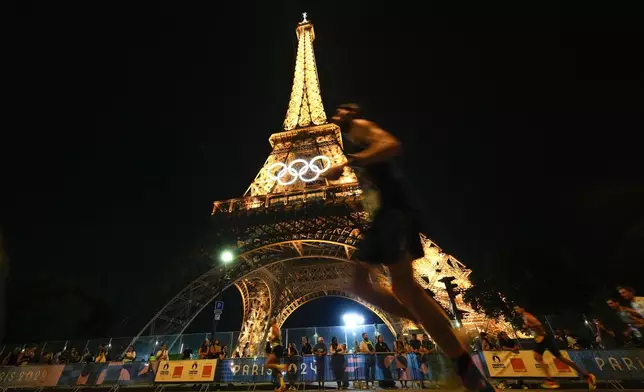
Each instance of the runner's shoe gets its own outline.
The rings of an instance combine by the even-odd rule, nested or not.
[[[595,375],[591,373],[590,372],[587,376],[587,378],[589,389],[591,392],[595,391],[597,387],[597,383],[596,382],[597,380]]]
[[[553,380],[547,380],[540,386],[546,389],[556,389],[560,387],[560,385],[556,382]]]
[[[497,389],[489,383],[472,360],[469,354],[465,354],[460,357],[453,360],[456,372],[460,379],[465,389],[469,391],[488,392],[497,392]]]

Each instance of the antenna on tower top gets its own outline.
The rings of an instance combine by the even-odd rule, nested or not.
[[[308,23],[309,21],[307,19],[307,12],[303,12],[302,15],[303,20],[299,23],[305,24],[303,23]]]

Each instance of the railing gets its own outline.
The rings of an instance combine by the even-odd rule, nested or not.
[[[35,345],[36,362],[41,364],[45,353],[52,353],[53,355],[66,349],[70,351],[74,349],[81,353],[87,348],[92,354],[97,354],[100,343],[113,354],[112,360],[116,360],[132,341],[134,337],[107,337],[87,340],[68,340],[20,343],[10,343],[0,346],[0,362],[11,350],[31,348]],[[313,343],[321,336],[329,343],[334,336],[338,338],[339,342],[347,344],[350,348],[354,348],[354,341],[359,340],[361,334],[366,331],[370,337],[382,335],[384,340],[389,343],[393,342],[394,338],[387,326],[383,324],[369,324],[353,327],[335,326],[325,327],[283,328],[282,333],[283,341],[295,343],[299,350],[302,337],[308,337]],[[193,334],[141,336],[134,342],[133,347],[137,354],[137,359],[146,361],[151,353],[156,353],[163,343],[177,342],[169,348],[169,355],[181,355],[185,349],[189,348],[196,352],[205,339],[212,341],[212,333],[193,333]],[[217,332],[214,338],[220,341],[221,346],[227,346],[229,357],[237,347],[239,336],[239,331]]]
[[[398,381],[409,382],[419,381],[444,385],[453,384],[455,380],[451,370],[451,365],[439,354],[429,354],[421,357],[414,354],[379,353],[375,355],[351,354],[330,355],[319,357],[308,355],[286,358],[281,361],[289,365],[288,370],[284,373],[285,381],[291,384],[304,384],[319,381],[348,383],[378,380],[381,385]],[[5,388],[17,387],[26,388],[128,385],[151,386],[155,384],[155,373],[164,367],[165,362],[139,362],[83,363],[63,365],[32,365],[13,367],[0,367],[0,387]],[[212,382],[227,384],[254,384],[275,382],[271,369],[266,368],[266,358],[248,358],[225,359],[217,362]],[[178,377],[177,382],[194,383]],[[367,371],[374,375],[367,380]],[[198,361],[189,361],[187,367]]]
[[[339,201],[348,202],[355,200],[363,194],[358,183],[349,183],[340,185],[313,187],[285,193],[275,194],[269,194],[262,196],[251,196],[214,202],[211,216],[218,212],[227,213],[279,206],[286,206],[292,204],[306,203],[310,201],[339,202]]]
[[[12,388],[81,387],[132,386],[151,387],[161,385],[169,381],[175,384],[264,384],[276,382],[271,369],[266,368],[266,358],[237,358],[218,361],[206,360],[136,362],[84,363],[61,365],[33,365],[9,367],[0,367],[0,389]],[[309,355],[286,358],[281,360],[289,366],[283,374],[287,383],[302,389],[315,381],[334,382],[347,387],[351,381],[357,390],[366,382],[377,381],[381,387],[390,387],[398,383],[412,387],[458,387],[458,382],[449,360],[439,354],[413,354],[377,353],[373,354],[348,354],[317,357]],[[640,387],[644,379],[644,350],[626,350],[604,351],[577,350],[563,353],[587,371],[592,372],[601,383],[615,385],[631,384]],[[504,351],[473,354],[473,361],[493,383],[513,381],[539,384],[544,377],[543,371],[535,364],[532,351],[523,350],[516,352]],[[569,383],[580,383],[579,375],[570,368],[552,358],[544,357],[553,377]]]

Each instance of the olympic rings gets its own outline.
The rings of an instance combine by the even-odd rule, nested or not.
[[[281,186],[290,185],[294,183],[299,179],[304,182],[308,183],[317,180],[323,172],[327,171],[331,166],[331,160],[322,154],[313,158],[308,162],[304,159],[296,159],[290,162],[288,166],[281,162],[274,163],[265,169],[269,178],[277,181]],[[318,161],[322,161],[322,166],[319,166]],[[309,171],[314,174],[306,176]],[[290,176],[289,180],[284,180],[285,176],[287,178]],[[277,168],[279,168],[276,174],[274,174]]]

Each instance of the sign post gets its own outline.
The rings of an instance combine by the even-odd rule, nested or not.
[[[213,326],[212,337],[213,342],[215,339],[215,335],[217,331],[217,325],[221,318],[221,314],[223,313],[224,304],[224,300],[216,300],[214,304]]]

